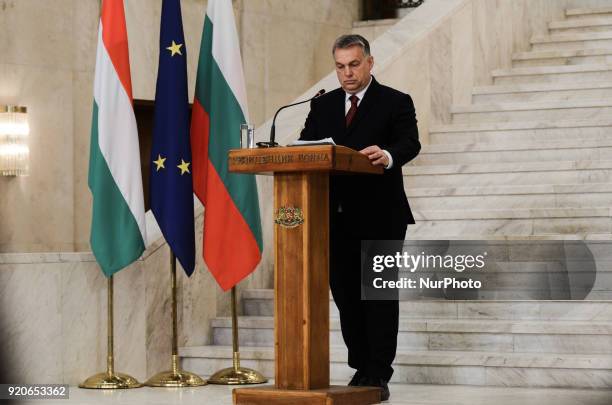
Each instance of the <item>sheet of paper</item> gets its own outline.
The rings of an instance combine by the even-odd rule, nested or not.
[[[291,142],[288,146],[298,146],[319,145],[325,145],[330,144],[335,145],[335,144],[334,140],[331,137],[318,140],[311,141],[301,140],[295,140]]]

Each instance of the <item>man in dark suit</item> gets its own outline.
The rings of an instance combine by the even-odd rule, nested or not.
[[[348,359],[349,366],[357,370],[349,384],[353,386],[380,386],[383,390],[383,400],[389,399],[388,383],[393,371],[391,365],[395,357],[398,331],[399,305],[398,300],[362,300],[360,275],[361,255],[360,248],[362,240],[404,240],[407,224],[413,224],[414,220],[404,191],[402,166],[418,155],[420,148],[414,105],[410,96],[378,83],[371,73],[374,61],[367,40],[360,35],[343,35],[334,42],[333,51],[337,74],[341,87],[313,100],[310,111],[300,136],[300,140],[316,140],[331,137],[336,144],[349,147],[367,155],[373,165],[382,165],[385,169],[383,175],[334,175],[330,181],[330,285],[335,302],[339,310],[342,333],[349,352]]]

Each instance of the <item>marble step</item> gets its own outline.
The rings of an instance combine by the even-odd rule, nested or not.
[[[559,258],[548,258],[542,257],[541,260],[517,259],[509,261],[502,258],[492,259],[492,249],[486,249],[488,259],[483,268],[477,273],[471,272],[468,276],[487,283],[484,287],[498,288],[515,287],[525,289],[539,289],[539,282],[551,282],[566,281],[569,276],[579,276],[590,275],[596,272],[602,277],[601,283],[594,287],[601,291],[607,291],[612,284],[610,279],[612,271],[612,260],[598,259],[596,264],[592,258],[581,259],[571,256],[572,261],[565,263],[566,256]],[[438,277],[441,271],[420,269],[417,274],[427,277]],[[581,246],[585,252],[592,253],[588,245],[577,245],[578,246],[568,246],[566,250],[576,250]],[[584,283],[583,279],[578,277],[575,282]],[[610,250],[610,244],[606,244],[605,248]],[[458,278],[467,276],[458,274]],[[559,247],[563,246],[558,242]],[[412,297],[408,294],[407,298]]]
[[[600,32],[572,33],[564,34],[554,34],[532,37],[530,41],[531,42],[533,51],[568,50],[584,49],[607,48],[612,48],[612,31],[602,31]]]
[[[503,353],[483,351],[420,351],[398,350],[393,366],[395,370],[391,383],[425,384],[456,384],[527,387],[559,387],[608,388],[612,387],[612,357],[608,355],[577,355],[558,353]],[[196,346],[178,348],[183,368],[207,377],[218,370],[231,365],[232,353],[232,346]],[[274,351],[272,347],[246,347],[241,350],[241,365],[255,369],[270,378],[274,376]],[[332,381],[347,382],[355,371],[346,366],[347,354],[345,347],[330,347],[330,373]]]
[[[612,13],[608,16],[590,16],[590,18],[576,19],[570,19],[557,21],[553,21],[548,24],[549,31],[553,34],[565,34],[587,32],[612,31]]]
[[[576,8],[566,9],[565,14],[567,19],[572,21],[577,20],[581,18],[586,18],[590,19],[596,17],[612,17],[612,6],[607,6],[605,7],[583,8]]]
[[[528,102],[540,102],[549,101],[554,102],[568,100],[608,100],[612,98],[612,82],[598,81],[594,82],[576,82],[548,83],[531,83],[474,87],[472,91],[472,103],[489,103]]]
[[[478,291],[478,299],[493,300],[514,300],[518,301],[525,300],[545,300],[566,299],[575,293],[576,289],[572,290],[567,288],[561,289],[546,289],[532,290],[519,290],[508,288],[504,289],[487,290],[483,289]],[[612,300],[612,291],[609,289],[600,291],[596,290],[588,291],[584,289],[577,289],[581,295],[586,294],[589,300]],[[466,294],[465,292],[457,292],[457,299],[462,299]]]
[[[540,66],[563,65],[590,64],[604,64],[612,62],[612,49],[578,49],[574,50],[569,50],[561,51],[557,50],[522,52],[513,54],[512,59],[513,67]]]
[[[450,144],[436,144],[424,145],[419,155],[408,165],[439,165],[456,164],[512,162],[582,160],[612,160],[612,136],[609,140],[571,140],[543,142],[505,143]]]
[[[547,320],[568,321],[589,321],[598,322],[612,321],[612,302],[578,301],[455,301],[440,299],[423,299],[423,300],[400,301],[400,318],[405,319],[429,319],[482,320],[521,320],[543,321]],[[241,302],[244,315],[251,316],[272,316],[274,312],[274,294],[272,289],[249,289],[241,292],[242,298]],[[330,296],[330,316],[338,316],[337,309]]]
[[[571,208],[520,208],[498,209],[460,209],[438,210],[426,209],[428,210],[414,210],[415,218],[416,221],[437,220],[460,220],[464,219],[468,220],[505,219],[538,219],[545,218],[551,221],[554,219],[576,219],[580,218],[585,219],[591,219],[598,221],[608,229],[610,225],[612,210],[608,205],[603,207]]]
[[[499,334],[542,335],[595,336],[597,335],[606,336],[612,335],[612,321],[563,321],[541,320],[534,321],[518,320],[439,319],[428,319],[408,318],[401,316],[399,322],[399,330],[403,332],[414,332],[435,334],[442,333],[458,334],[456,333]],[[257,330],[274,330],[274,318],[270,316],[242,316],[237,318],[240,332],[250,329]],[[228,331],[231,337],[232,322],[230,317],[216,317],[211,322],[212,328],[222,331]],[[340,322],[338,316],[331,316],[330,321],[330,331],[340,331]],[[264,346],[273,346],[273,339],[265,342]],[[220,335],[221,340],[226,338]],[[612,347],[603,349],[612,350]],[[231,340],[226,344],[231,345]],[[222,342],[217,345],[224,345]]]
[[[447,239],[489,239],[497,237],[506,238],[511,237],[517,239],[545,239],[558,240],[561,235],[571,235],[572,239],[576,237],[584,239],[590,239],[602,234],[608,235],[612,232],[609,218],[593,216],[579,217],[568,216],[552,218],[543,216],[539,217],[486,218],[482,219],[470,218],[448,219],[419,219],[416,224],[409,226],[409,237],[414,239],[431,240],[440,238]]]
[[[405,185],[410,188],[426,187],[471,186],[512,185],[557,184],[594,183],[606,183],[612,181],[612,161],[599,160],[601,161],[556,161],[472,164],[454,165],[438,165],[404,166],[403,169]]]
[[[612,202],[612,183],[594,183],[590,184],[544,185],[517,186],[457,187],[423,188],[405,188],[412,210],[431,209],[435,210],[466,209],[554,208],[583,208],[597,206],[604,207]]]
[[[529,290],[525,289],[505,288],[507,289],[498,288],[496,289],[480,289],[477,293],[461,291],[456,292],[456,299],[462,299],[466,298],[473,299],[475,294],[479,299],[490,300],[545,300],[566,299],[570,297],[573,292],[570,288],[554,289],[535,289]],[[589,300],[612,300],[612,291],[608,289],[600,291],[596,290],[588,291],[583,288],[577,290],[582,294],[588,293]]]
[[[612,238],[612,232],[567,233],[547,234],[512,234],[490,233],[486,234],[482,233],[466,233],[459,235],[445,235],[442,231],[438,237],[432,237],[432,235],[413,233],[412,230],[414,225],[410,225],[406,240],[417,241],[425,241],[440,240],[440,238],[445,238],[442,240],[455,241],[453,240],[464,241],[479,241],[483,240],[494,241],[582,241],[600,241],[609,242]]]
[[[583,65],[545,66],[521,67],[506,69],[500,69],[492,71],[492,75],[494,84],[513,84],[536,83],[554,83],[608,81],[612,81],[612,65],[602,64],[585,64]]]
[[[538,141],[587,140],[595,140],[610,139],[612,132],[612,118],[596,120],[562,120],[553,122],[549,121],[501,122],[491,122],[475,124],[458,124],[432,125],[429,130],[431,144],[466,144],[500,142],[505,144]]]
[[[612,225],[609,208],[540,208],[518,209],[420,210],[412,210],[417,224],[409,225],[408,236],[415,239],[468,239],[468,235],[480,235],[479,239],[487,239],[497,236],[503,236],[512,235],[518,237],[527,237],[548,236],[552,239],[564,234],[571,235],[581,235],[585,238],[590,238],[592,234],[612,234]]]
[[[483,143],[462,144],[454,143],[442,144],[440,143],[423,145],[421,150],[419,156],[434,156],[439,154],[456,153],[503,151],[522,151],[533,150],[566,149],[593,148],[612,146],[612,136],[608,139],[595,140],[587,139],[577,139],[550,141],[532,141],[524,143],[513,142],[499,143],[501,142]]]
[[[612,322],[593,322],[539,321],[535,322],[521,321],[466,321],[399,319],[398,348],[416,350],[455,351],[453,350],[472,351],[569,353],[576,354],[612,354]],[[274,319],[270,317],[241,317],[238,321],[240,346],[274,346]],[[231,318],[217,318],[212,321],[213,345],[232,345]],[[330,318],[330,345],[343,345],[343,340],[340,330],[339,318]]]
[[[488,103],[465,105],[451,105],[452,123],[471,123],[494,122],[521,121],[546,120],[555,121],[563,119],[594,119],[612,117],[612,101],[608,100],[565,100],[561,101],[522,102],[508,103]]]
[[[578,183],[574,184],[548,184],[508,186],[509,185],[487,186],[459,186],[436,188],[407,188],[406,193],[409,198],[445,197],[476,196],[489,196],[536,195],[563,195],[593,193],[605,193],[612,192],[612,183],[597,183],[585,184]]]
[[[511,272],[539,272],[543,271],[542,265],[552,272],[559,268],[559,262],[571,258],[572,269],[574,264],[592,263],[593,257],[597,258],[598,270],[608,272],[612,271],[612,240],[608,236],[599,240],[588,241],[564,238],[559,238],[555,240],[544,240],[540,241],[524,239],[515,240],[506,238],[502,240],[494,239],[482,239],[475,242],[471,240],[431,240],[427,241],[408,239],[404,240],[404,246],[408,251],[417,252],[439,252],[444,251],[454,252],[458,251],[476,253],[475,248],[480,254],[483,249],[487,252],[487,259],[484,269],[488,272],[506,273]]]

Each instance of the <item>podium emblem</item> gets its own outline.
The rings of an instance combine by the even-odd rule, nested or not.
[[[286,228],[294,228],[304,223],[303,213],[301,208],[291,206],[287,207],[280,207],[277,211],[274,222],[279,225]]]

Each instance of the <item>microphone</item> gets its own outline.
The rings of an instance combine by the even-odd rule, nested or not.
[[[286,108],[290,107],[309,102],[322,95],[325,93],[325,89],[320,89],[315,95],[315,96],[309,99],[291,104],[280,107],[275,113],[270,131],[270,138],[269,142],[257,142],[257,146],[266,148],[279,146],[279,144],[275,142],[275,121],[280,111]]]

